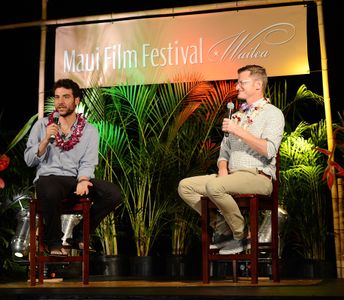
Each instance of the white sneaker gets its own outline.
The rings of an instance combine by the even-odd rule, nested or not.
[[[231,235],[226,235],[220,234],[222,235],[216,234],[214,234],[212,240],[212,245],[211,243],[209,249],[220,249],[226,246],[233,238],[234,237],[230,234]]]
[[[233,239],[232,240],[228,242],[226,246],[220,249],[219,254],[222,255],[226,255],[235,254],[251,249],[251,243],[249,239],[245,238],[241,240],[237,240]]]

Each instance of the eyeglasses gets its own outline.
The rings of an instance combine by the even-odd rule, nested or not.
[[[236,86],[241,85],[239,86],[243,86],[247,83],[248,83],[252,81],[251,79],[248,79],[246,80],[237,81],[236,83]]]

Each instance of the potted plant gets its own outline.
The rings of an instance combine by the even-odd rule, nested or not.
[[[113,155],[113,146],[115,142],[111,138],[115,138],[112,134],[112,126],[108,126],[112,121],[111,108],[105,99],[101,88],[94,86],[93,88],[84,90],[83,104],[78,109],[85,114],[90,122],[97,127],[99,134],[99,161],[96,169],[95,176],[101,179],[112,182],[117,179],[114,176],[114,167],[112,163]],[[100,245],[100,255],[92,256],[93,268],[92,272],[98,275],[123,276],[128,274],[128,265],[127,256],[119,253],[118,241],[119,235],[118,225],[120,221],[122,205],[104,218],[96,230],[95,234]]]
[[[161,186],[164,174],[169,171],[169,164],[173,158],[168,139],[169,122],[173,120],[177,105],[182,103],[180,99],[170,94],[158,94],[158,85],[147,86],[137,85],[135,86],[121,86],[108,89],[107,93],[112,97],[114,113],[114,119],[113,134],[116,140],[113,149],[115,175],[120,183],[124,202],[133,233],[136,250],[136,255],[131,259],[132,274],[137,275],[151,275],[152,269],[152,259],[150,251],[155,240],[163,226],[163,217],[168,207],[168,199],[161,197]],[[137,259],[145,261],[142,270],[136,263]],[[169,92],[171,86],[167,86],[165,92]],[[162,99],[161,96],[172,97],[169,99]]]
[[[104,218],[96,230],[96,234],[99,239],[101,246],[101,254],[93,257],[93,270],[92,270],[95,275],[118,276],[123,276],[128,275],[129,271],[128,258],[127,256],[119,253],[118,246],[118,228],[117,230],[118,222],[117,217],[114,211]]]
[[[325,161],[315,147],[326,144],[326,129],[323,120],[318,123],[311,125],[301,122],[293,132],[285,134],[280,147],[281,162],[280,183],[280,204],[288,213],[288,218],[285,226],[284,241],[285,247],[283,255],[283,263],[285,275],[289,276],[294,272],[294,276],[305,277],[316,277],[315,271],[326,268],[327,274],[331,273],[331,264],[328,260],[329,254],[327,253],[329,238],[330,237],[328,224],[329,218],[329,211],[328,206],[329,194],[322,180],[323,173],[325,168]],[[299,267],[297,273],[294,269],[290,270],[286,269],[288,265],[294,265],[289,261],[294,259],[298,256]],[[322,276],[330,276],[323,273]]]
[[[174,198],[176,186],[172,186],[170,180],[175,173],[176,166],[180,161],[177,151],[176,145],[181,128],[186,121],[202,103],[211,85],[200,80],[187,81],[147,86],[141,85],[112,87],[103,90],[104,94],[110,96],[110,103],[107,107],[107,114],[113,119],[96,123],[100,131],[106,129],[107,134],[103,134],[104,139],[111,149],[111,156],[113,175],[121,187],[126,213],[130,222],[136,248],[136,257],[145,257],[150,260],[152,246],[161,229],[164,228],[164,218],[171,202]],[[174,177],[173,182],[179,179]],[[197,143],[200,148],[201,143]]]
[[[192,273],[193,266],[197,265],[192,257],[188,257],[190,247],[196,236],[199,240],[199,215],[179,199],[175,199],[175,206],[171,210],[170,222],[171,242],[171,254],[166,257],[166,272],[168,277],[177,278],[184,277]]]

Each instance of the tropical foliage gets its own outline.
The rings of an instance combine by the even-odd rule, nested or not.
[[[198,236],[200,233],[200,229],[198,225],[199,217],[197,213],[188,206],[182,202],[178,199],[176,199],[175,206],[172,210],[172,214],[170,218],[171,230],[171,254],[177,256],[183,256],[187,255],[190,245],[193,240],[191,237],[195,235]]]
[[[325,167],[325,161],[322,155],[316,149],[317,146],[323,146],[326,142],[326,129],[323,121],[311,125],[301,122],[293,132],[284,134],[280,149],[281,164],[280,179],[280,204],[287,211],[289,215],[286,226],[286,230],[285,243],[289,244],[305,258],[310,259],[320,259],[324,260],[326,257],[326,242],[329,235],[328,228],[328,209],[327,204],[329,197],[326,187],[323,183],[322,177]]]
[[[120,86],[104,89],[103,93],[111,99],[107,107],[107,120],[95,123],[103,140],[102,144],[112,150],[108,153],[111,157],[113,175],[116,181],[120,185],[125,206],[132,228],[138,256],[147,256],[156,238],[166,222],[167,211],[171,209],[171,203],[175,201],[176,195],[175,187],[180,177],[178,171],[185,160],[178,154],[186,152],[181,147],[188,132],[181,129],[194,112],[205,103],[205,97],[211,88],[211,84],[196,80],[191,80],[162,85],[148,85]],[[191,145],[193,151],[197,151],[197,156],[205,152],[210,131],[208,127],[208,135],[196,140],[198,145]],[[187,152],[191,157],[193,153]]]
[[[284,243],[300,254],[303,258],[326,259],[327,242],[330,236],[328,223],[330,220],[328,202],[330,196],[323,183],[322,178],[326,163],[324,159],[316,149],[320,147],[325,148],[327,139],[325,123],[321,120],[317,123],[309,124],[304,120],[308,117],[306,113],[301,114],[300,111],[307,111],[307,108],[323,105],[323,97],[312,92],[303,84],[299,87],[293,100],[287,98],[287,85],[277,82],[269,88],[268,94],[274,104],[281,109],[284,114],[286,121],[285,131],[280,148],[281,165],[280,170],[280,195],[279,199],[281,207],[287,211],[289,216],[284,231]]]

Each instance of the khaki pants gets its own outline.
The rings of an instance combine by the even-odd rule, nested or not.
[[[178,187],[178,192],[180,196],[188,205],[194,209],[201,215],[201,207],[200,196],[208,196],[215,204],[221,212],[226,222],[232,231],[234,239],[240,240],[245,237],[244,229],[245,225],[243,217],[238,206],[232,196],[232,194],[257,193],[265,195],[270,195],[272,191],[272,181],[263,175],[259,174],[256,169],[246,169],[236,171],[225,176],[218,177],[216,174],[191,177],[181,180]]]

